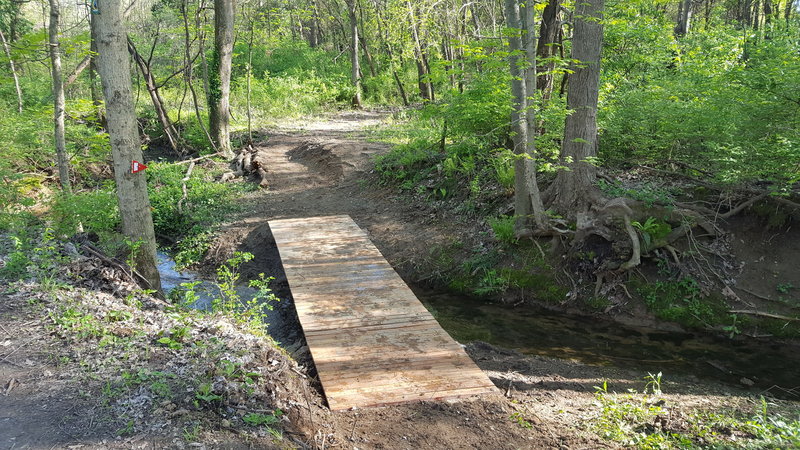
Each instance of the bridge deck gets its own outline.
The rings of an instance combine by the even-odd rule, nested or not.
[[[270,227],[278,247],[300,320],[330,408],[336,410],[413,401],[460,397],[496,391],[493,384],[464,351],[440,326],[388,263],[366,235],[349,216],[332,216],[269,221]]]

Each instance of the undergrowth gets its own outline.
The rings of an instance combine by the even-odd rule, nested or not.
[[[625,394],[610,393],[607,381],[595,388],[595,403],[598,415],[591,423],[591,428],[604,438],[629,446],[644,449],[701,448],[796,448],[800,443],[800,413],[797,417],[770,412],[771,403],[763,397],[753,406],[753,411],[749,415],[740,411],[727,411],[685,410],[662,395],[662,373],[645,376],[646,386],[641,393],[629,388]]]

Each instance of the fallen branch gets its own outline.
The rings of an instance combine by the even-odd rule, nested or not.
[[[212,154],[206,155],[191,159],[178,161],[174,163],[175,165],[196,163],[196,162],[217,156],[221,155],[217,152]]]
[[[191,176],[193,170],[195,166],[195,162],[191,162],[189,166],[184,177],[181,181],[182,181],[182,196],[179,200],[177,204],[177,209],[179,213],[183,214],[183,203],[187,198],[188,194],[188,190],[186,184],[189,180]]]
[[[736,207],[725,213],[720,215],[719,217],[725,219],[733,216],[757,202],[765,198],[770,194],[764,193],[744,202],[743,202]]]
[[[756,316],[761,317],[771,318],[781,320],[800,322],[800,318],[781,315],[778,314],[766,313],[755,310],[730,310],[729,313],[736,314],[743,314]]]

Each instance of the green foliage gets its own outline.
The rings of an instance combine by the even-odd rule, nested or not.
[[[642,237],[645,251],[655,242],[668,236],[672,231],[671,225],[661,220],[659,220],[653,217],[648,217],[644,224],[637,221],[630,222],[632,226],[639,231]]]
[[[494,218],[490,218],[487,220],[493,231],[496,238],[505,246],[509,247],[517,244],[519,240],[516,236],[514,230],[514,226],[516,219],[514,216],[501,216]]]
[[[185,166],[162,163],[153,163],[147,171],[154,225],[157,234],[172,237],[177,241],[174,258],[179,268],[188,266],[200,260],[210,244],[213,229],[231,213],[237,209],[235,195],[250,187],[234,184],[222,184],[214,182],[215,172],[196,166],[191,177],[186,183],[187,195],[178,208],[183,197],[182,180],[185,174]]]
[[[107,187],[88,191],[80,192],[72,195],[62,194],[55,197],[51,205],[51,211],[59,234],[73,235],[81,224],[85,232],[92,232],[102,235],[115,231],[119,225],[120,221],[116,191],[111,187]]]
[[[659,281],[639,287],[638,292],[642,295],[647,306],[659,318],[680,323],[686,326],[697,328],[709,327],[723,320],[727,313],[727,307],[721,299],[715,297],[703,295],[696,280],[687,276],[676,281]]]
[[[685,448],[729,448],[733,446],[747,448],[790,448],[800,445],[800,415],[797,419],[769,413],[769,403],[762,397],[753,416],[749,417],[739,412],[694,410],[690,411],[679,411],[662,397],[661,386],[661,372],[656,375],[650,374],[644,378],[647,382],[643,394],[629,388],[627,395],[609,392],[607,382],[595,387],[595,397],[599,415],[590,425],[603,438],[618,442],[623,445],[646,449]],[[666,416],[679,425],[672,425],[658,419]]]
[[[228,315],[241,324],[249,328],[251,332],[261,335],[266,336],[268,324],[265,320],[268,312],[274,308],[272,303],[280,300],[268,286],[274,277],[265,277],[262,272],[257,279],[248,281],[249,286],[258,290],[255,296],[249,300],[243,300],[235,288],[240,276],[239,270],[242,264],[254,259],[252,254],[243,252],[235,252],[232,258],[217,269],[217,276],[218,296],[214,298],[212,305],[214,312],[219,312]]]
[[[272,414],[254,413],[248,413],[242,417],[244,422],[251,426],[257,427],[260,426],[267,426],[272,425],[279,422],[281,417],[283,413],[280,409],[276,409]]]
[[[607,182],[606,180],[600,179],[597,184],[601,191],[610,197],[625,197],[640,201],[648,207],[652,207],[655,205],[673,205],[675,192],[669,189],[662,188],[653,184],[646,183],[635,188],[625,188],[622,184],[617,182],[613,183]]]
[[[753,43],[747,35],[732,27],[720,25],[692,32],[677,43],[671,41],[668,18],[625,13],[608,27],[602,102],[598,117],[601,129],[601,156],[615,164],[668,159],[681,160],[715,173],[720,182],[733,182],[751,179],[771,180],[784,183],[799,179],[798,167],[792,163],[800,157],[800,106],[789,92],[800,91],[800,57],[797,40],[783,35]],[[627,7],[623,3],[612,10],[618,14]],[[631,21],[640,23],[639,27],[631,27]]]

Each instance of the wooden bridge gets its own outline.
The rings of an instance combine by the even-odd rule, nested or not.
[[[349,216],[331,216],[270,221],[269,225],[278,247],[301,324],[330,408],[334,410],[416,401],[471,396],[495,391],[493,384],[453,339],[445,332],[371,242],[368,237]]]

